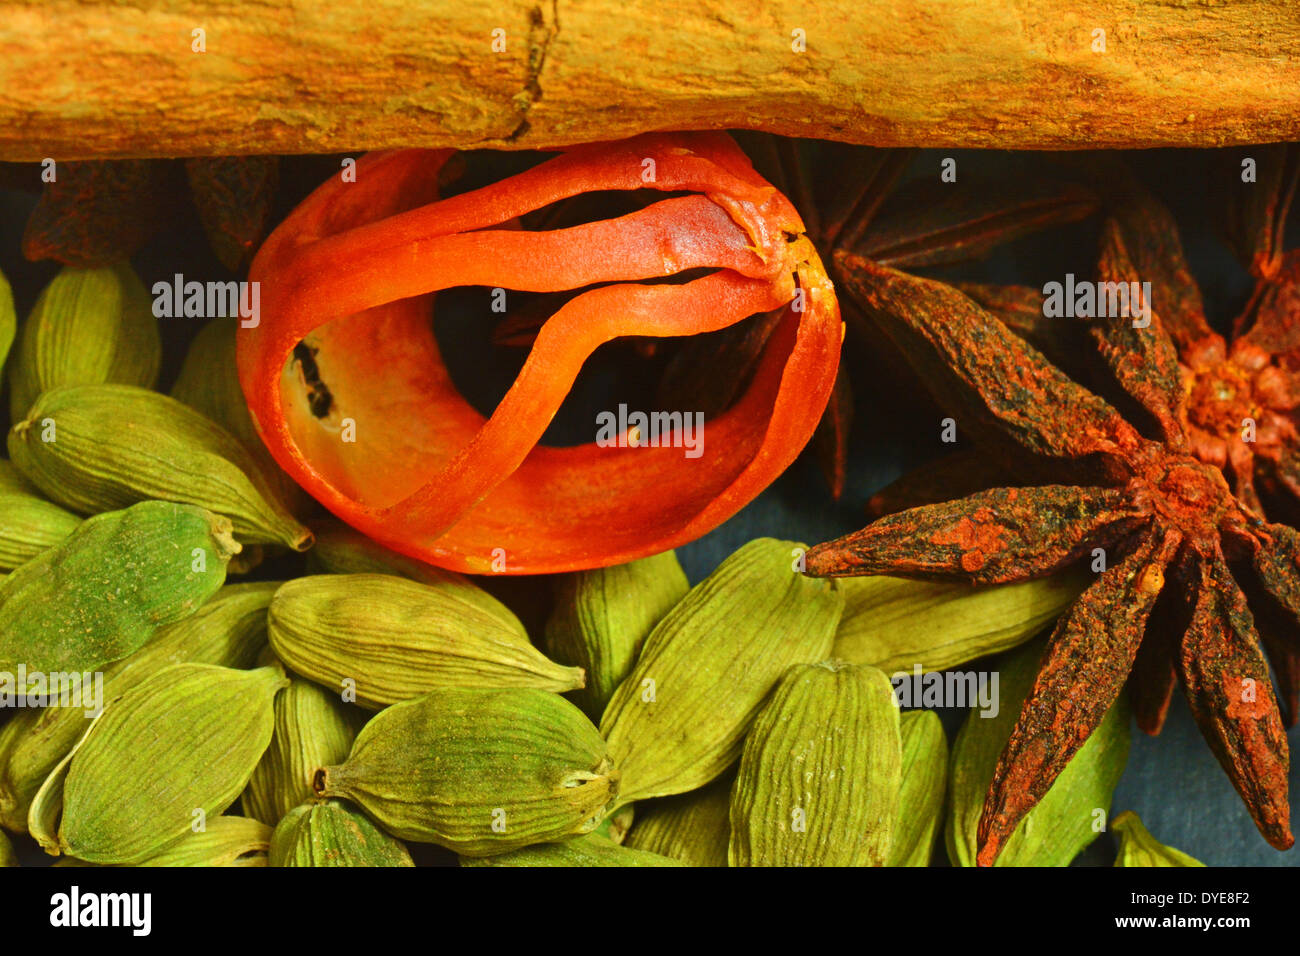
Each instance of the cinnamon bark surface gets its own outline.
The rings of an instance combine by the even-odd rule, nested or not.
[[[825,0],[821,2],[721,0],[505,0],[489,5],[453,0],[330,0],[242,0],[219,7],[179,1],[0,0],[0,159],[16,160],[360,151],[394,146],[534,148],[627,137],[644,131],[743,128],[877,145],[1030,148],[1201,146],[1300,139],[1300,23],[1291,0],[1188,4],[1171,0],[945,0]]]

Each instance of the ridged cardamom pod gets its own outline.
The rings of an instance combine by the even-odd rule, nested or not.
[[[634,670],[616,691],[600,722],[613,760],[623,774],[622,803],[698,789],[724,771],[741,753],[744,737],[768,693],[790,666],[824,659],[830,651],[844,600],[828,581],[805,577],[797,570],[805,546],[773,539],[757,539],[740,548],[675,606],[647,638]]]
[[[15,867],[19,866],[19,862],[8,837],[0,831],[0,868]]]
[[[135,865],[142,868],[165,867],[266,867],[272,833],[272,829],[259,821],[244,817],[224,815],[208,821],[204,830],[187,834],[157,855]],[[70,857],[61,857],[53,866],[72,867],[95,867],[100,865]]]
[[[975,589],[963,582],[924,581],[883,576],[848,577],[837,579],[847,604],[836,637],[833,654],[838,659],[874,666],[888,674],[912,670],[918,663],[924,671],[939,671],[1017,646],[1037,635],[1076,599],[1090,580],[1086,572],[1068,572],[1048,578]]]
[[[63,268],[42,292],[24,325],[11,370],[11,421],[20,421],[41,393],[60,386],[111,383],[153,388],[161,366],[161,341],[149,294],[128,263],[93,269]]]
[[[914,710],[903,713],[900,720],[902,748],[902,783],[899,819],[887,866],[926,867],[930,863],[945,797],[948,762],[948,746],[940,720],[933,711]]]
[[[34,488],[24,480],[7,460],[0,460],[0,571],[15,569],[42,552],[62,542],[80,525],[82,518],[41,498]]]
[[[278,584],[273,582],[225,586],[192,616],[163,628],[139,650],[103,670],[103,694],[105,702],[164,668],[179,663],[204,663],[239,669],[253,667],[266,643],[266,610]],[[25,721],[25,731],[7,751],[0,747],[0,825],[19,831],[24,830],[30,806],[43,781],[70,751],[88,727],[84,708],[59,706],[20,712],[16,719]]]
[[[346,761],[361,722],[361,712],[347,707],[337,693],[301,679],[291,679],[290,684],[275,699],[275,728],[270,744],[253,773],[242,799],[244,813],[273,827],[291,810],[313,797],[312,778],[316,768]]]
[[[92,672],[139,649],[159,628],[193,615],[224,583],[227,562],[241,547],[231,536],[230,521],[196,507],[153,501],[88,519],[60,545],[41,554],[10,574],[0,586],[0,671],[16,674],[21,663],[28,672]]]
[[[607,815],[592,833],[606,838],[619,845],[623,843],[635,819],[635,804],[628,804]]]
[[[585,836],[553,843],[539,844],[485,858],[462,857],[461,865],[467,867],[675,867],[687,865],[680,861],[654,853],[621,846],[604,836],[593,833]]]
[[[308,573],[345,574],[383,574],[396,576],[454,592],[458,599],[474,604],[492,616],[514,616],[512,611],[467,576],[422,562],[393,551],[339,521],[330,519],[312,524],[317,540],[307,556]]]
[[[559,695],[534,689],[487,690],[450,687],[381,710],[361,731],[345,764],[319,769],[313,782],[318,796],[346,798],[359,805],[389,833],[406,840],[438,843],[464,855],[483,856],[588,833],[598,825],[618,792],[619,774],[608,757],[604,740],[583,713]]]
[[[557,579],[555,608],[546,626],[544,646],[548,654],[557,661],[584,668],[587,676],[586,686],[569,695],[593,721],[599,721],[615,690],[632,670],[644,641],[654,627],[689,590],[689,583],[673,551],[668,552],[622,565],[566,574]]]
[[[251,544],[279,544],[302,551],[311,545],[312,534],[291,515],[279,501],[257,462],[231,434],[187,406],[163,394],[126,385],[84,385],[57,388],[42,394],[9,433],[8,446],[11,459],[22,474],[51,500],[78,513],[93,514],[152,498],[196,505],[229,518],[240,541]]]
[[[91,863],[136,864],[156,856],[193,831],[193,824],[215,818],[236,800],[269,742],[274,724],[273,697],[288,681],[275,666],[244,671],[204,664],[179,664],[160,671],[109,703],[75,750],[65,773],[58,850]]]
[[[0,386],[3,386],[4,370],[7,358],[14,339],[16,328],[16,314],[10,285],[4,275],[0,272]]]
[[[1119,850],[1114,866],[1119,867],[1204,867],[1204,864],[1183,851],[1162,844],[1153,837],[1133,811],[1124,811],[1112,821],[1111,828],[1119,837]]]
[[[735,775],[727,772],[706,786],[691,792],[636,804],[637,816],[624,844],[629,847],[671,857],[691,866],[702,867],[728,867],[728,848],[730,840],[730,797]]]
[[[273,867],[414,867],[408,850],[401,842],[377,827],[359,810],[341,800],[312,801],[296,807],[286,814],[275,829],[271,843],[269,865]]]
[[[1066,866],[1104,830],[1114,790],[1125,767],[1130,741],[1128,697],[1121,695],[1036,806],[1025,816],[996,859],[995,866]],[[1000,701],[996,716],[981,717],[979,708],[973,708],[953,742],[949,771],[950,807],[945,830],[948,856],[954,866],[977,866],[979,821],[998,759],[1004,749],[1034,679],[1045,642],[1039,640],[1023,646],[998,659]]]
[[[899,712],[889,678],[876,668],[832,662],[792,667],[773,692],[749,731],[731,796],[730,866],[884,866],[888,860],[898,820],[902,776]]]
[[[171,390],[171,396],[215,422],[240,442],[257,461],[260,473],[268,480],[277,498],[292,514],[301,515],[309,503],[309,497],[275,461],[258,435],[237,375],[236,350],[237,318],[214,318],[202,328],[190,345],[177,380]]]
[[[286,583],[272,600],[269,617],[269,641],[280,660],[293,671],[333,690],[354,690],[356,703],[375,709],[443,687],[520,688],[564,691],[583,686],[583,671],[554,664],[531,645],[520,621],[500,604],[466,600],[462,590],[427,585],[390,575],[373,574],[331,575],[302,577]]]

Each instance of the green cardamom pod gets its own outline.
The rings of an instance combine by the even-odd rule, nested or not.
[[[726,867],[728,863],[728,848],[730,840],[730,803],[734,774],[726,773],[705,786],[691,792],[637,804],[637,817],[625,841],[625,846],[670,857],[695,867]]]
[[[623,844],[628,833],[634,822],[635,816],[635,805],[628,804],[607,815],[593,833],[604,837],[619,845]]]
[[[3,386],[3,374],[7,358],[15,336],[16,326],[16,316],[11,287],[4,275],[0,272],[0,386]]]
[[[239,669],[253,667],[266,642],[266,611],[278,584],[273,582],[225,586],[192,616],[162,628],[141,649],[103,669],[103,698],[105,702],[160,670],[178,663],[204,663]],[[53,706],[38,710],[22,710],[17,716],[26,729],[8,750],[0,746],[0,825],[19,831],[24,830],[30,806],[43,781],[83,735],[87,727],[86,712],[80,707]]]
[[[335,691],[346,688],[360,705],[375,709],[443,687],[530,688],[564,691],[583,686],[583,672],[578,668],[565,668],[549,660],[530,643],[520,621],[500,604],[465,600],[460,589],[430,586],[387,574],[329,574],[299,578],[286,583],[276,595],[268,614],[271,647],[288,668]]]
[[[946,738],[938,716],[933,711],[913,710],[902,714],[900,720],[902,748],[902,787],[900,797],[900,813],[888,866],[924,867],[929,865],[944,803],[949,754]]]
[[[171,390],[171,396],[215,422],[236,438],[257,461],[260,473],[266,477],[278,499],[295,515],[303,514],[310,502],[308,496],[275,461],[258,434],[238,378],[236,358],[236,337],[239,322],[235,318],[213,318],[191,342],[177,380]]]
[[[270,740],[274,724],[273,697],[288,681],[275,666],[245,671],[204,664],[178,664],[158,672],[108,704],[71,756],[63,786],[62,817],[58,833],[58,850],[91,863],[136,864],[156,856],[192,831],[193,824],[217,817],[237,799]]]
[[[1073,757],[1037,805],[1023,819],[995,861],[995,866],[1066,866],[1104,830],[1115,788],[1125,767],[1130,741],[1128,697],[1121,694],[1092,734]],[[1000,699],[996,715],[982,716],[979,708],[972,709],[953,743],[949,771],[950,810],[946,825],[946,841],[949,859],[956,866],[977,866],[978,824],[995,769],[1035,678],[1045,641],[1037,640],[999,658]]]
[[[193,615],[224,583],[227,560],[240,550],[227,519],[192,506],[153,501],[86,519],[62,544],[39,555],[8,576],[0,587],[0,672],[17,673],[20,663],[27,672],[92,672],[135,651],[161,627]]]
[[[62,542],[80,525],[82,518],[41,498],[34,488],[22,478],[9,461],[0,459],[0,570],[14,570],[44,551]]]
[[[15,746],[29,734],[39,716],[38,711],[31,709],[23,709],[12,712],[5,721],[0,722],[0,769],[4,766]],[[10,815],[4,812],[7,808],[5,804],[5,793],[0,789],[0,827],[20,833],[26,832],[26,815]]]
[[[547,623],[544,646],[553,659],[585,669],[588,684],[569,695],[592,720],[598,722],[615,690],[632,670],[644,641],[654,627],[689,590],[689,583],[673,551],[621,565],[578,572],[558,577],[555,608]]]
[[[407,849],[401,842],[378,828],[360,811],[341,801],[326,800],[300,805],[290,810],[275,829],[271,842],[269,864],[273,867],[414,867],[413,862]]]
[[[188,834],[159,854],[135,865],[142,868],[163,867],[266,867],[272,829],[261,822],[243,817],[224,815],[208,822],[205,829]],[[56,867],[97,867],[102,866],[64,855],[52,865]]]
[[[208,821],[204,830],[189,833],[160,853],[139,864],[140,867],[229,867],[266,866],[273,829],[259,821],[240,816],[224,815]]]
[[[0,868],[15,867],[20,866],[16,854],[8,837],[2,832],[0,832]]]
[[[730,806],[731,834],[728,857],[730,866],[883,866],[888,861],[898,820],[902,773],[899,711],[889,678],[876,668],[832,662],[792,667],[773,691],[746,738]]]
[[[799,571],[805,546],[767,538],[745,544],[683,598],[647,637],[635,668],[617,689],[600,722],[612,758],[624,776],[620,803],[695,790],[719,775],[739,757],[746,732],[772,688],[790,666],[824,659],[829,654],[844,600],[828,581],[806,577]]]
[[[1021,583],[975,588],[962,582],[925,581],[882,576],[849,577],[837,579],[847,604],[835,640],[833,656],[850,662],[874,666],[890,675],[902,670],[911,673],[917,664],[925,671],[941,671],[1021,644],[1037,635],[1073,603],[1091,578],[1084,572],[1071,572]]]
[[[459,600],[474,604],[490,615],[503,617],[514,614],[508,608],[467,576],[422,562],[391,550],[341,522],[332,519],[313,524],[316,540],[307,557],[308,572],[315,574],[383,574],[396,576],[454,592]]]
[[[534,689],[490,690],[447,687],[386,708],[361,730],[346,763],[318,770],[313,784],[318,796],[346,798],[359,805],[388,832],[404,840],[437,843],[464,855],[483,856],[588,833],[599,824],[618,792],[619,774],[608,757],[604,739],[577,707],[556,694]]]
[[[247,815],[275,827],[290,810],[313,797],[312,778],[316,767],[344,762],[347,758],[361,722],[342,702],[338,694],[303,680],[291,679],[290,684],[275,699],[275,728],[270,744],[253,773],[243,797],[243,810]]]
[[[11,376],[11,421],[19,422],[41,393],[65,385],[114,383],[152,388],[157,381],[162,355],[160,335],[149,294],[128,263],[94,269],[63,268],[42,292],[22,329]]]
[[[1162,844],[1153,837],[1133,811],[1125,811],[1112,820],[1111,829],[1118,834],[1119,850],[1114,866],[1119,867],[1204,867],[1204,864],[1182,851]]]
[[[229,518],[240,541],[251,544],[281,544],[301,552],[311,545],[312,534],[293,517],[279,501],[257,462],[232,435],[189,407],[163,394],[126,385],[82,385],[57,388],[42,394],[9,433],[8,450],[15,465],[29,481],[54,502],[79,513],[94,514],[150,498],[196,505]]]
[[[559,842],[535,845],[485,858],[462,857],[461,865],[467,867],[673,867],[686,865],[680,861],[654,853],[621,846],[607,837],[593,833],[584,836]]]

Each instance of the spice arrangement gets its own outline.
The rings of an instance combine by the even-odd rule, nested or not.
[[[1228,198],[1225,228],[1255,287],[1226,334],[1210,322],[1172,214],[1129,169],[1113,161],[1055,163],[1039,177],[966,184],[916,173],[915,153],[686,132],[574,147],[499,174],[449,150],[393,150],[346,163],[280,220],[274,211],[295,167],[268,159],[67,164],[26,221],[23,254],[60,264],[20,321],[7,283],[0,286],[0,349],[11,419],[0,477],[0,799],[0,864],[75,866],[1067,866],[1085,857],[1121,866],[1201,866],[1188,852],[1161,844],[1116,797],[1137,729],[1159,735],[1179,684],[1197,726],[1269,845],[1290,848],[1287,740],[1300,692],[1300,534],[1295,529],[1300,293],[1285,230],[1300,171],[1294,147],[1251,150],[1259,176]],[[864,427],[862,395],[902,395],[914,416],[961,435],[959,449],[870,492],[863,529],[813,546],[769,530],[689,576],[679,556],[786,476],[830,507],[846,507]],[[1042,244],[1079,223],[1094,231],[1097,298],[1134,290],[1121,314],[1081,308],[1059,317],[1038,289],[951,277],[1027,238]],[[257,292],[212,315],[144,282],[130,261],[186,194],[215,258]],[[490,349],[520,357],[490,409],[481,408],[439,323],[455,289],[471,294]],[[549,431],[599,370],[641,382],[654,412],[563,445]],[[193,325],[184,356],[164,355],[167,322]]]

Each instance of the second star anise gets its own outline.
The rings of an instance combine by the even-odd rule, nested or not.
[[[884,574],[996,584],[1046,576],[1102,549],[1108,565],[1059,621],[991,784],[980,825],[980,863],[987,866],[1099,722],[1135,668],[1142,686],[1137,708],[1148,724],[1163,715],[1175,682],[1181,682],[1197,723],[1267,840],[1282,850],[1293,843],[1289,822],[1287,742],[1252,612],[1237,577],[1247,572],[1254,600],[1300,627],[1300,534],[1288,526],[1266,523],[1238,501],[1219,470],[1195,458],[1180,435],[1161,441],[1146,437],[1113,406],[1076,382],[962,293],[945,284],[904,274],[851,254],[839,253],[837,267],[847,290],[904,354],[942,406],[977,431],[996,433],[1024,452],[1038,485],[996,488],[886,516],[858,532],[811,549],[806,558],[808,573],[819,576]],[[1130,333],[1117,329],[1106,358],[1147,412],[1176,429],[1185,398],[1175,357],[1161,334],[1120,343]],[[1152,332],[1159,332],[1159,315],[1151,315]]]

